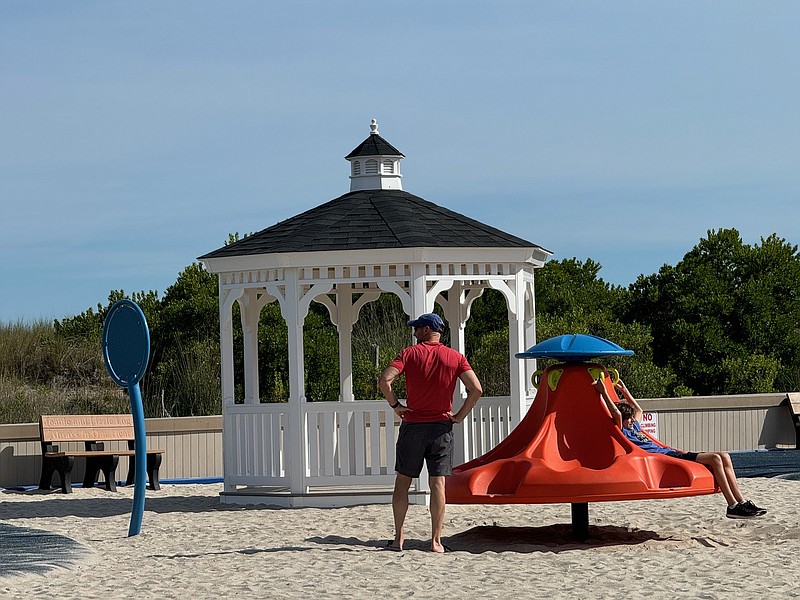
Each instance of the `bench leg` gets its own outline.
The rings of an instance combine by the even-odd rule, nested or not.
[[[39,487],[40,490],[51,490],[52,477],[56,470],[56,459],[43,457]]]
[[[125,487],[132,485],[135,479],[135,456],[131,455],[129,458],[129,467],[128,472],[125,483]]]
[[[156,491],[160,490],[159,475],[159,471],[162,461],[162,453],[148,453],[147,458],[146,467],[149,484],[149,489]],[[125,485],[128,486],[133,484],[135,480],[135,471],[136,463],[135,456],[129,456],[129,469]]]
[[[93,487],[97,481],[99,472],[103,472],[105,479],[105,489],[109,491],[117,491],[116,486],[115,475],[119,459],[118,455],[108,455],[96,457],[87,457],[86,462],[86,468],[83,486],[89,488]]]
[[[52,477],[54,473],[58,473],[60,481],[60,486],[64,494],[72,493],[71,480],[71,475],[74,464],[74,457],[68,456],[43,458],[42,471],[40,479],[39,489],[46,490],[51,489]]]
[[[151,489],[155,491],[160,490],[159,475],[159,471],[162,460],[162,453],[156,453],[154,454],[149,454],[147,458],[147,471]]]

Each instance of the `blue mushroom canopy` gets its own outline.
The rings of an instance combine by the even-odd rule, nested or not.
[[[629,356],[635,353],[631,350],[627,350],[609,340],[597,336],[582,334],[566,334],[545,340],[520,353],[515,354],[516,358],[522,359],[537,358],[552,358],[567,362],[576,362],[610,356]]]

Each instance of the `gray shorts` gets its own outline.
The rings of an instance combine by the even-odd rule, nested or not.
[[[443,476],[450,475],[452,471],[452,461],[453,445],[452,422],[448,421],[425,423],[402,422],[396,446],[396,460],[395,469],[397,473],[414,478],[420,475],[424,460],[427,464],[429,476]]]

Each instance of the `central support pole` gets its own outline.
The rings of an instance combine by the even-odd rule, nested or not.
[[[588,503],[571,503],[572,527],[572,535],[574,539],[583,541],[589,538],[589,528]]]

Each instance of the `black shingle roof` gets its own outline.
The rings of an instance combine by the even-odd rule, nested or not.
[[[540,247],[532,243],[400,190],[363,190],[351,192],[200,257],[202,259],[261,254],[324,251],[427,247],[450,248],[485,248]]]
[[[367,138],[349,154],[345,158],[347,159],[365,156],[378,156],[380,155],[405,157],[402,153],[378,134],[369,134],[371,135]]]

